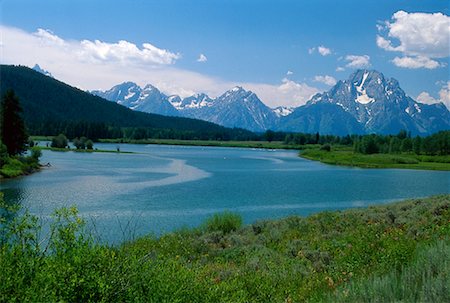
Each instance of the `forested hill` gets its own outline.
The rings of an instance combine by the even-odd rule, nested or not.
[[[58,132],[74,132],[74,128],[80,132],[95,125],[108,131],[127,128],[142,131],[157,133],[162,137],[216,139],[247,139],[253,136],[253,133],[240,129],[232,129],[223,127],[216,124],[194,119],[175,117],[170,117],[134,111],[119,105],[70,86],[53,78],[46,76],[27,67],[22,66],[0,65],[0,92],[2,96],[7,89],[12,89],[19,98],[24,111],[24,118],[31,134],[42,135],[54,135]],[[72,135],[87,135],[84,133],[76,133]],[[111,132],[103,136],[111,136]]]

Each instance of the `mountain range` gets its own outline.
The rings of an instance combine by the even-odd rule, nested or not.
[[[426,135],[442,130],[450,129],[450,113],[443,103],[439,103],[430,105],[417,102],[405,94],[396,79],[387,78],[381,73],[375,70],[356,70],[347,80],[339,81],[328,91],[314,95],[305,105],[295,108],[286,108],[280,107],[273,109],[265,105],[256,94],[241,87],[235,87],[214,99],[203,93],[184,98],[176,95],[167,96],[151,85],[146,85],[143,89],[133,82],[127,82],[117,85],[106,91],[92,91],[91,93],[135,110],[171,116],[178,116],[194,118],[212,122],[228,127],[238,127],[261,133],[269,129],[281,131],[332,134],[339,135],[373,133],[388,134],[397,133],[403,129],[410,131],[414,135]]]

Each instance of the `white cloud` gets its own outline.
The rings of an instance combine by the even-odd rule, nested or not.
[[[50,45],[52,44],[62,46],[66,45],[65,44],[64,40],[60,38],[52,32],[52,31],[39,28],[34,34],[35,36],[39,38],[42,43]]]
[[[297,106],[303,104],[311,98],[318,90],[305,84],[284,79],[281,84],[254,83],[242,83],[229,81],[187,70],[177,68],[175,62],[180,58],[179,54],[146,43],[140,48],[134,44],[126,41],[120,41],[116,43],[107,43],[96,40],[69,40],[59,37],[48,30],[39,30],[35,33],[29,33],[19,29],[0,25],[2,55],[0,59],[2,64],[19,64],[31,67],[37,63],[49,70],[55,78],[83,90],[108,89],[117,84],[126,81],[132,81],[142,86],[151,83],[168,95],[175,94],[186,97],[194,93],[203,92],[214,97],[237,85],[253,91],[260,97],[263,102],[272,107],[281,106]]]
[[[425,92],[421,92],[416,98],[417,101],[421,103],[428,104],[433,104],[438,102],[440,101],[432,97],[429,93],[424,91]]]
[[[260,84],[250,83],[245,83],[239,84],[245,88],[251,90],[257,94],[266,105],[273,108],[278,106],[297,107],[306,103],[315,94],[319,92],[317,88],[309,86],[305,83],[300,83],[284,78],[279,85]]]
[[[322,76],[319,75],[314,77],[314,81],[323,83],[327,85],[332,86],[336,84],[337,82],[335,78],[331,76],[328,75]]]
[[[440,102],[443,102],[450,111],[450,81],[448,81],[446,86],[442,87],[442,88],[439,92]]]
[[[336,70],[336,72],[341,72],[345,71],[345,68],[343,67],[337,67]]]
[[[163,49],[158,48],[149,43],[143,43],[141,50],[134,44],[124,40],[122,40],[116,43],[109,43],[96,40],[94,41],[84,40],[80,42],[80,49],[77,53],[81,59],[91,62],[101,62],[110,63],[114,61],[124,64],[132,63],[156,65],[171,64],[175,63],[176,60],[180,58],[180,55]]]
[[[295,74],[291,71],[289,70],[288,70],[286,74],[288,76]]]
[[[421,92],[416,98],[417,101],[423,103],[428,104],[432,104],[436,103],[441,102],[450,110],[450,81],[449,81],[440,89],[439,94],[439,98],[437,99],[433,97],[427,92]]]
[[[326,47],[322,45],[321,46],[315,47],[308,49],[308,53],[311,54],[315,53],[317,49],[317,51],[318,53],[323,56],[331,55],[332,53],[331,49]]]
[[[208,59],[207,58],[204,54],[201,53],[199,56],[199,59],[198,57],[197,62],[207,62]]]
[[[433,69],[444,65],[432,59],[449,57],[450,45],[450,17],[441,13],[408,13],[404,11],[399,11],[393,14],[391,22],[386,20],[383,25],[376,25],[380,35],[377,35],[376,42],[379,47],[387,51],[398,52],[402,53],[403,58],[394,59],[393,63],[400,67],[411,68],[424,68]]]
[[[347,60],[348,62],[346,66],[352,68],[362,68],[369,67],[370,65],[370,56],[366,55],[347,55],[345,58],[346,62]]]
[[[323,46],[319,46],[318,48],[318,52],[323,56],[326,56],[331,54],[332,53],[330,49],[322,45]]]
[[[404,57],[395,57],[392,61],[396,66],[404,68],[414,69],[423,68],[430,69],[434,69],[442,65],[438,62],[429,58],[420,56],[414,57],[410,57],[406,56]]]

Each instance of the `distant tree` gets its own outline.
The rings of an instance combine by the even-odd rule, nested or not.
[[[402,140],[400,150],[401,148],[401,152],[411,152],[413,147],[413,143],[411,138],[407,137],[406,138]]]
[[[421,154],[422,150],[422,138],[419,136],[418,136],[413,139],[413,152],[418,155]]]
[[[371,135],[369,136],[364,136],[362,141],[361,144],[361,152],[365,154],[374,154],[379,152],[379,148],[376,142],[375,137],[376,136]]]
[[[93,141],[89,139],[86,141],[86,149],[91,150],[93,149]]]
[[[398,139],[402,140],[406,138],[407,138],[408,134],[406,130],[400,130],[400,131],[397,135]]]
[[[273,141],[275,134],[272,130],[267,130],[264,135],[265,138],[269,143]]]
[[[13,90],[8,90],[3,97],[1,103],[1,111],[0,136],[7,149],[8,155],[14,155],[21,154],[26,151],[28,140],[28,136],[26,132],[25,125],[21,115],[23,111],[20,105],[18,97],[15,94]]]
[[[395,136],[390,139],[389,149],[389,153],[399,153],[401,149],[401,141],[397,136],[396,138]]]
[[[56,148],[66,148],[68,144],[68,142],[67,137],[63,134],[59,134],[59,135],[53,138],[52,140],[51,147]]]

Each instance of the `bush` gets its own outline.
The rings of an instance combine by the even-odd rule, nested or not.
[[[219,214],[215,214],[207,220],[205,224],[206,226],[206,230],[210,232],[216,231],[220,231],[225,234],[229,233],[238,229],[242,226],[242,219],[240,215],[232,212],[225,211],[225,212]]]
[[[63,134],[59,134],[59,135],[53,138],[52,140],[51,147],[54,148],[66,148],[68,144],[68,142],[67,137]]]
[[[320,150],[329,151],[327,152],[331,151],[331,147],[330,144],[325,144],[321,146],[320,149]]]

